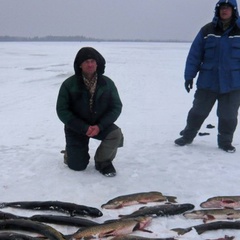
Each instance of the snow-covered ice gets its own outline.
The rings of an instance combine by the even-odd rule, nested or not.
[[[71,202],[101,208],[102,204],[115,197],[127,194],[150,191],[159,191],[166,195],[172,195],[177,197],[178,203],[191,203],[195,205],[195,209],[200,209],[200,203],[213,196],[226,195],[240,195],[239,186],[240,150],[240,128],[236,130],[233,144],[238,150],[233,154],[225,153],[217,148],[217,120],[215,107],[204,123],[200,132],[207,132],[211,135],[197,136],[192,145],[181,147],[175,146],[174,142],[185,125],[187,113],[191,106],[195,89],[188,94],[184,88],[183,71],[190,43],[84,42],[17,42],[1,42],[0,47],[0,70],[1,74],[0,83],[0,120],[1,131],[0,154],[1,158],[0,179],[0,202],[17,201],[40,201],[55,200]],[[94,169],[93,156],[99,141],[91,140],[90,145],[91,162],[84,172],[75,172],[69,169],[63,162],[63,156],[59,153],[65,146],[65,139],[63,129],[63,125],[57,117],[55,108],[58,91],[61,84],[66,78],[73,74],[73,61],[78,50],[84,46],[92,46],[102,53],[107,62],[105,74],[113,80],[117,86],[123,103],[123,111],[116,123],[121,127],[125,138],[124,147],[119,149],[118,154],[114,162],[118,175],[114,178],[105,178]],[[170,237],[177,235],[169,229],[177,227],[186,227],[201,224],[202,220],[189,220],[178,214],[177,216],[155,218],[148,228],[152,233],[135,232],[135,234],[154,237]],[[194,230],[178,239],[211,239],[228,235],[240,240],[240,230],[219,230],[198,235]],[[94,220],[100,222],[117,217],[121,213],[131,213],[142,205],[138,205],[116,210],[102,209],[104,216]],[[3,210],[16,214],[29,216],[36,212],[8,208]],[[76,231],[76,227],[64,227],[54,226],[64,234],[70,234]],[[206,129],[207,124],[215,125],[215,129]]]

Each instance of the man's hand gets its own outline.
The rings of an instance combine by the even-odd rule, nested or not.
[[[99,134],[100,130],[98,126],[96,125],[92,126],[89,126],[88,130],[86,134],[88,137],[93,137]]]
[[[188,93],[190,92],[190,91],[193,87],[193,80],[186,80],[185,83],[185,88]]]

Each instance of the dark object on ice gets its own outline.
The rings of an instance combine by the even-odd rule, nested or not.
[[[21,202],[4,202],[0,203],[0,208],[4,208],[8,207],[25,209],[40,210],[49,210],[63,212],[71,215],[72,216],[78,215],[83,216],[100,217],[103,215],[101,211],[100,210],[96,208],[83,205],[80,205],[72,203],[67,202],[55,201],[25,201]]]
[[[48,225],[33,221],[29,220],[21,219],[12,219],[10,220],[0,221],[0,230],[15,230],[26,231],[31,232],[38,233],[45,236],[46,237],[51,240],[65,240],[66,238],[59,232],[55,229]]]
[[[46,223],[62,225],[66,225],[80,227],[87,227],[99,225],[99,223],[83,218],[66,216],[54,215],[34,215],[30,217],[21,216],[12,214],[11,213],[7,213],[0,211],[0,220],[17,219],[22,219],[36,221]]]
[[[27,235],[14,232],[10,231],[12,232],[7,231],[9,232],[4,232],[0,233],[0,240],[43,240],[42,236],[41,238],[29,236]]]
[[[174,141],[176,145],[183,146],[187,145],[192,143],[193,139],[189,139],[185,137],[181,137],[179,138]]]
[[[153,217],[154,216],[160,217],[174,215],[181,214],[189,210],[192,210],[195,206],[189,203],[185,203],[187,204],[169,204],[159,205],[147,207],[143,207],[136,211],[131,214],[127,215],[119,215],[119,217],[124,218],[131,218],[143,216],[149,216]]]
[[[92,221],[91,220],[77,217],[62,216],[54,215],[34,215],[30,217],[30,220],[47,223],[53,224],[66,225],[80,227],[89,227],[99,225],[99,223]]]
[[[196,233],[201,234],[207,231],[217,230],[222,229],[236,229],[234,230],[240,229],[240,221],[216,221],[218,222],[207,223],[194,226],[186,228],[175,228],[170,230],[174,231],[178,233],[178,235],[183,235],[188,232],[190,232],[193,228],[198,232]]]
[[[202,133],[200,131],[198,135],[200,136],[204,136],[209,135],[211,134],[206,132]]]
[[[216,127],[210,124],[209,124],[205,127],[209,129],[215,128]]]
[[[229,153],[234,153],[236,150],[236,148],[230,144],[226,144],[228,145],[219,145],[219,148]]]

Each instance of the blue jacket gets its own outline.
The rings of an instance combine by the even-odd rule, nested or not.
[[[198,75],[197,82],[197,89],[203,89],[219,93],[227,93],[236,90],[240,90],[240,20],[236,0],[220,0],[216,5],[214,18],[211,22],[203,26],[195,38],[192,44],[186,61],[185,74],[185,80],[191,80]],[[221,3],[230,3],[233,7],[233,18],[230,27],[224,31],[219,16],[219,7]]]

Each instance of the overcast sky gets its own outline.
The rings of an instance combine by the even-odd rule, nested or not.
[[[192,40],[203,25],[212,20],[216,1],[212,0],[0,0],[0,36],[22,36],[33,37],[37,36],[41,37],[50,35],[57,36],[81,36],[105,39],[131,39],[154,40]]]

